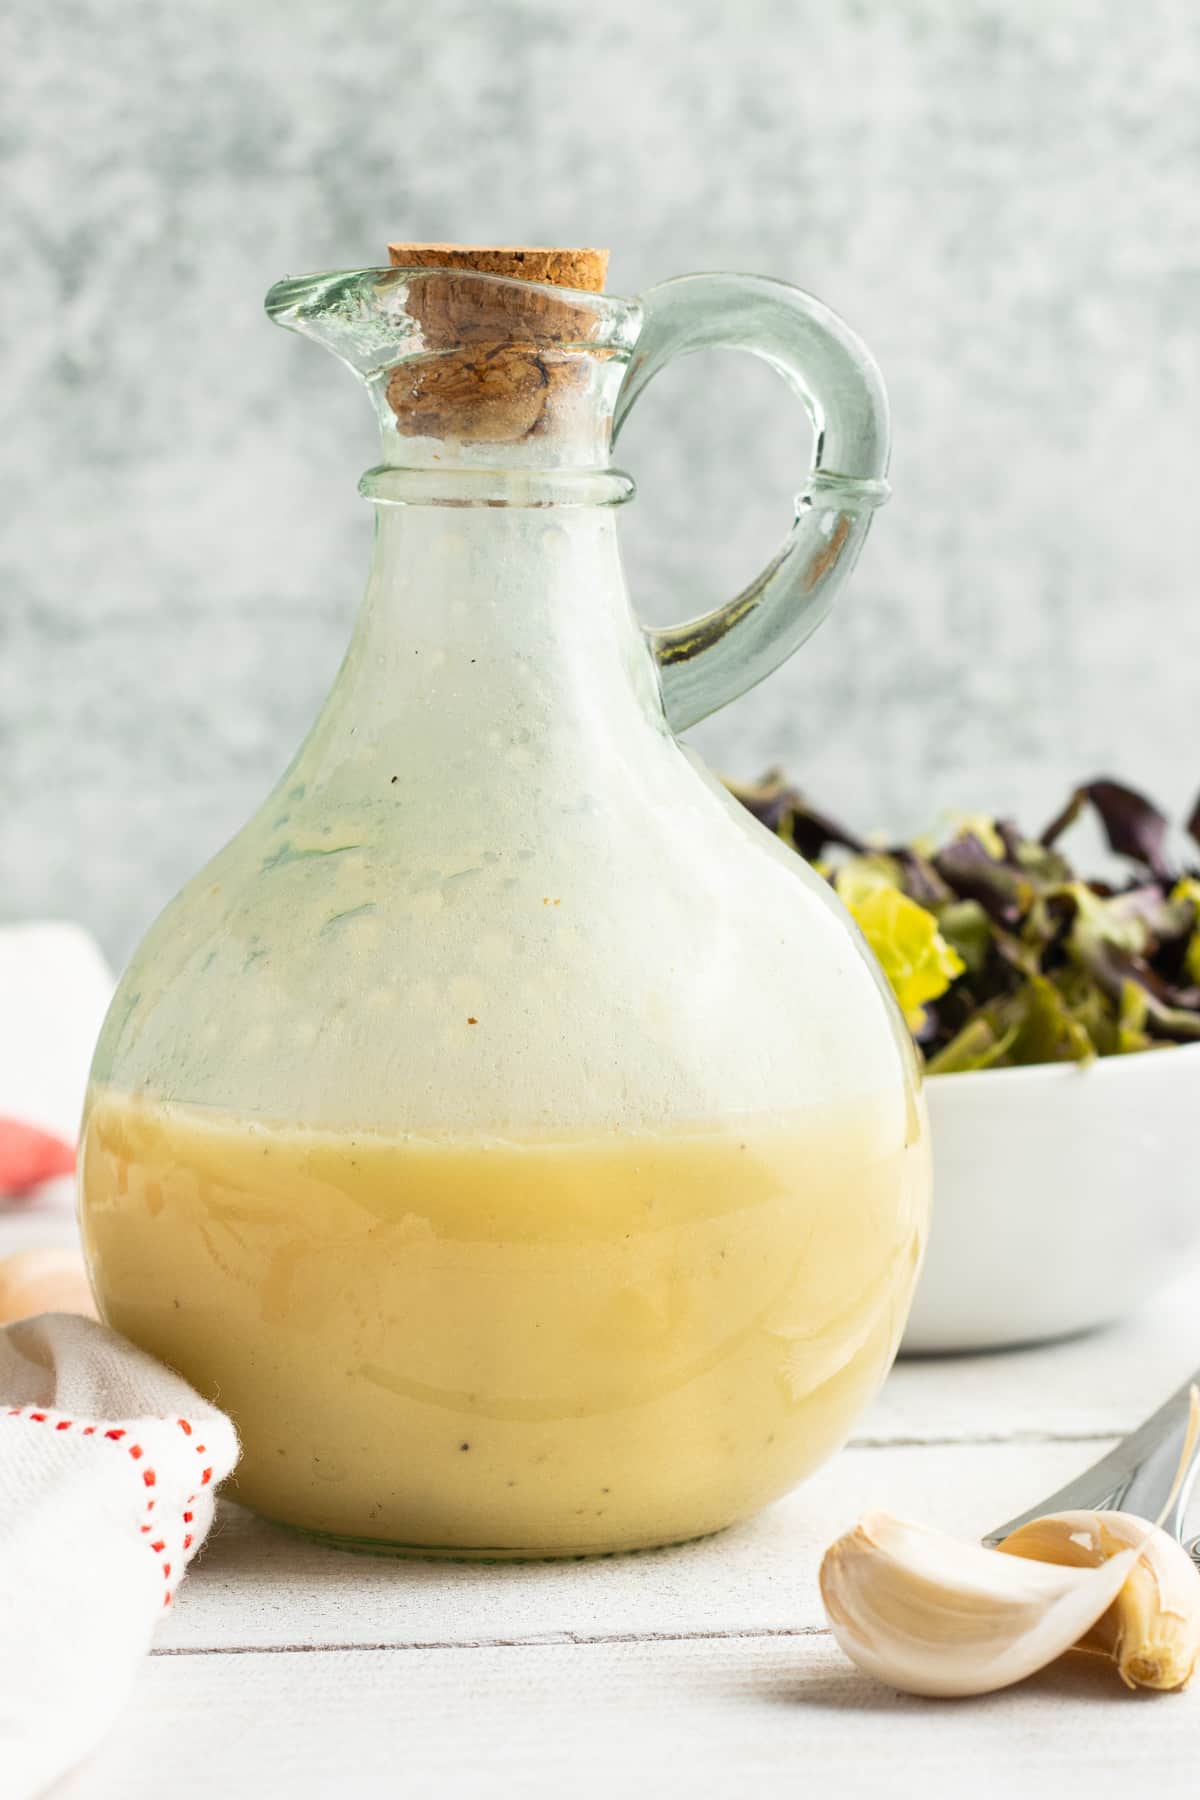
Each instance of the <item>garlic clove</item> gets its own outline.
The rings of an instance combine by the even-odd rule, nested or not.
[[[1113,1605],[1139,1558],[1141,1539],[1095,1565],[1064,1566],[971,1545],[882,1513],[872,1513],[830,1547],[822,1561],[820,1588],[835,1639],[860,1669],[905,1692],[944,1697],[981,1694],[1013,1684],[1038,1671],[1076,1644]],[[1153,1529],[1141,1521],[1143,1537]]]
[[[1017,1530],[997,1548],[1004,1554],[1041,1563],[1087,1569],[1103,1565],[1131,1548],[1139,1551],[1138,1559],[1112,1603],[1082,1639],[1079,1648],[1112,1657],[1127,1686],[1171,1690],[1186,1686],[1200,1661],[1200,1574],[1187,1551],[1164,1530],[1128,1513],[1083,1511],[1048,1515]]]
[[[61,1249],[36,1249],[16,1253],[0,1259],[0,1326],[47,1312],[68,1312],[96,1318],[96,1311],[82,1258],[77,1252]]]

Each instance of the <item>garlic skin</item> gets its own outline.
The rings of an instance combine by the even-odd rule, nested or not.
[[[1159,1527],[1148,1528],[1144,1520],[1125,1513],[1081,1511],[1049,1515],[1024,1526],[997,1547],[1002,1553],[1044,1564],[1094,1569],[1130,1549],[1138,1549],[1139,1558],[1110,1607],[1080,1641],[1078,1648],[1111,1657],[1127,1686],[1171,1691],[1187,1685],[1200,1661],[1200,1572],[1179,1542]]]
[[[63,1249],[39,1249],[19,1252],[0,1259],[0,1326],[47,1312],[68,1312],[96,1319],[97,1315],[81,1254]]]
[[[1115,1604],[1138,1561],[1144,1538],[1155,1529],[1139,1520],[1140,1537],[1098,1562],[1071,1565],[985,1549],[875,1511],[827,1550],[820,1571],[821,1593],[834,1636],[846,1655],[863,1671],[904,1692],[941,1697],[979,1695],[1014,1684],[1046,1666],[1081,1640]]]

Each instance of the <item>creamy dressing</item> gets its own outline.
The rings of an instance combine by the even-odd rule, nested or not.
[[[731,1523],[786,1491],[840,1445],[887,1370],[905,1318],[927,1222],[928,1172],[922,1110],[898,1119],[894,1096],[694,1130],[465,1142],[271,1128],[201,1109],[168,1108],[98,1089],[89,1108],[82,1153],[82,1216],[93,1278],[104,1317],[232,1413],[244,1445],[234,1496],[269,1516],[315,1531],[422,1550],[535,1555],[623,1549],[688,1538]]]

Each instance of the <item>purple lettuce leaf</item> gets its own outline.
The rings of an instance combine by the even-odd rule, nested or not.
[[[1099,815],[1111,851],[1146,866],[1160,881],[1169,882],[1173,879],[1172,865],[1166,853],[1167,819],[1144,795],[1110,778],[1099,778],[1078,788],[1065,807],[1042,833],[1041,844],[1050,849],[1089,803]]]

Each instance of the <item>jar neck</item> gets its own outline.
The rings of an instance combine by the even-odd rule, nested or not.
[[[426,507],[461,509],[479,507],[517,511],[577,511],[582,508],[613,508],[633,498],[633,479],[621,471],[598,466],[559,467],[475,465],[439,462],[435,465],[396,466],[385,463],[368,470],[359,481],[359,493],[379,504],[381,512]]]
[[[510,498],[465,502],[460,486],[442,472],[429,478],[458,498],[423,504],[379,504],[369,584],[347,658],[308,747],[324,761],[384,752],[411,776],[419,765],[443,793],[455,780],[516,782],[557,796],[582,757],[635,754],[638,737],[667,734],[654,663],[644,634],[632,614],[621,564],[613,505],[513,502],[514,477],[504,476]],[[411,486],[412,471],[385,471],[386,478]]]

